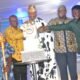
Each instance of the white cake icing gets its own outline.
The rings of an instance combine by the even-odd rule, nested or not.
[[[24,38],[25,36],[26,40],[24,40],[23,44],[24,42],[24,51],[28,51],[26,52],[33,51],[42,51],[43,49],[41,47],[40,40],[39,42],[38,35],[36,25],[37,24],[33,25],[35,24],[24,24],[23,26],[23,30]]]
[[[38,39],[32,39],[34,38],[30,39],[26,39],[24,42],[24,51],[30,52],[31,50],[31,52],[34,51],[42,51],[43,49],[42,50],[41,45]]]

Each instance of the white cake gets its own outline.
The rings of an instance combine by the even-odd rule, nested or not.
[[[33,38],[31,39],[32,38],[24,40],[24,51],[30,52],[35,51],[43,51],[43,47],[42,49],[40,42],[39,41],[39,39],[35,39]]]
[[[23,34],[26,39],[27,40],[24,40],[23,44],[24,42],[24,51],[30,52],[33,51],[42,51],[43,49],[41,47],[40,42],[38,38],[37,25],[38,24],[33,24],[27,23],[29,24],[23,24],[21,28],[23,30]]]

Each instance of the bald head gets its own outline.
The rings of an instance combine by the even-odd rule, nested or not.
[[[66,10],[66,7],[64,5],[60,5],[58,8],[58,10],[62,9]]]
[[[36,10],[36,9],[35,5],[29,5],[28,10],[30,12],[35,12]]]
[[[65,18],[66,16],[66,11],[67,13],[66,8],[64,5],[60,5],[58,8],[58,16],[61,18]]]
[[[28,10],[29,17],[32,21],[33,20],[36,18],[37,14],[36,8],[35,5],[29,5]]]

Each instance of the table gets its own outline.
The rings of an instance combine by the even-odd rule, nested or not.
[[[37,80],[37,77],[36,68],[35,64],[42,62],[46,62],[52,60],[50,59],[44,59],[42,60],[38,60],[25,62],[19,62],[14,64],[19,65],[32,65],[33,75],[33,80]]]

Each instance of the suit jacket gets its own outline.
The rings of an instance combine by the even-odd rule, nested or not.
[[[54,31],[54,48],[56,53],[61,53],[72,52],[76,52],[77,50],[77,45],[75,35],[72,31],[68,30],[61,30],[57,31]],[[71,21],[71,19],[67,18],[63,20],[58,19],[60,18],[56,18],[51,20],[50,21],[48,25],[55,25],[63,24],[64,22],[65,25]],[[53,26],[53,27],[54,27],[55,26]]]

